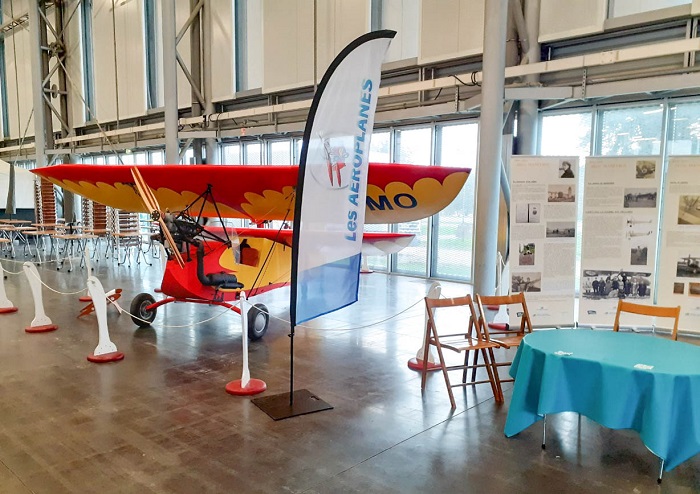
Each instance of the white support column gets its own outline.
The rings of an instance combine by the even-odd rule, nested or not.
[[[519,110],[518,133],[518,153],[525,155],[533,155],[537,153],[538,128],[539,127],[538,110],[538,101],[533,99],[521,100]],[[526,23],[528,47],[527,56],[529,64],[540,62],[540,45],[538,41],[539,33],[540,9],[540,0],[525,0],[525,19]],[[527,75],[524,81],[530,85],[536,85],[539,81],[538,75]]]
[[[486,0],[485,13],[482,100],[480,127],[479,157],[476,183],[477,206],[475,226],[475,256],[474,289],[477,294],[491,295],[495,293],[496,277],[499,204],[500,192],[501,151],[504,93],[506,28],[507,20],[507,0]]]
[[[166,164],[179,164],[178,119],[177,82],[176,20],[174,1],[163,1],[162,6],[162,12],[163,20],[162,25],[163,67],[165,123]]]

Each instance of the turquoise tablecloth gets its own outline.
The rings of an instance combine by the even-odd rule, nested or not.
[[[633,429],[638,431],[645,445],[655,454],[665,460],[664,470],[670,470],[700,451],[700,347],[651,336],[607,331],[575,330],[537,331],[525,337],[519,348],[510,371],[515,380],[515,385],[505,427],[505,436],[513,436],[542,418],[542,415],[574,410],[611,429]]]

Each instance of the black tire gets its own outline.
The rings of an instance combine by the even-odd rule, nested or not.
[[[155,302],[155,299],[148,293],[140,293],[131,302],[130,310],[132,321],[138,326],[142,328],[150,326],[156,317],[157,309],[148,310],[147,307]]]
[[[262,338],[266,332],[269,324],[269,312],[267,307],[263,304],[254,304],[248,311],[248,335],[249,339],[254,341]]]

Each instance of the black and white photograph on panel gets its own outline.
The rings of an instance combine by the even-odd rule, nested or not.
[[[517,202],[516,205],[516,223],[539,223],[541,215],[542,208],[540,203],[533,203]]]
[[[623,206],[626,208],[655,208],[657,204],[657,189],[653,188],[626,188],[624,191],[624,199]]]
[[[648,261],[648,251],[649,249],[647,245],[638,244],[630,249],[630,265],[637,265],[646,266]]]
[[[679,197],[678,218],[678,225],[700,225],[700,195],[682,195]]]
[[[511,292],[541,292],[541,272],[520,272],[512,275],[511,280],[512,283]]]
[[[571,185],[552,184],[548,186],[548,202],[575,202],[575,196],[574,189]]]
[[[695,282],[691,282],[690,284],[689,282],[689,287],[688,291],[689,295],[694,296],[700,296],[700,283]]]
[[[576,225],[574,221],[561,221],[557,222],[547,222],[546,227],[546,238],[571,238],[575,237],[576,229]]]
[[[648,299],[651,295],[651,288],[650,272],[640,272],[621,269],[617,271],[600,269],[602,270],[586,269],[583,273],[583,285],[585,288],[583,297],[594,300],[613,299],[625,299],[638,300]]]
[[[695,277],[700,278],[700,254],[694,255],[690,253],[688,255],[677,259],[676,276],[679,277]]]
[[[568,160],[561,160],[560,163],[558,172],[560,178],[575,178],[574,170],[572,163]]]
[[[636,179],[654,179],[655,175],[656,163],[650,160],[637,160],[636,165]]]
[[[535,243],[528,243],[524,244],[519,244],[519,266],[530,266],[534,265],[535,261]]]
[[[683,295],[685,292],[685,283],[679,282],[674,282],[673,287],[673,293],[676,294]]]

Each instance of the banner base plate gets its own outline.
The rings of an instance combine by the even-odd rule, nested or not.
[[[275,421],[312,413],[333,409],[333,407],[306,389],[293,391],[293,402],[290,406],[290,393],[283,393],[254,399],[252,402]]]

